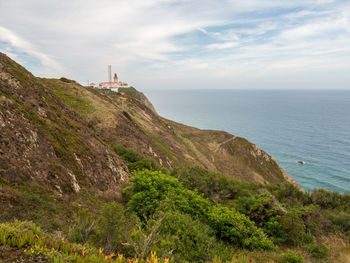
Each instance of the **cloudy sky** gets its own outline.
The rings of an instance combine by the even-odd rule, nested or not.
[[[350,0],[344,0],[91,0],[87,1],[79,0],[0,0],[0,50],[26,67],[36,75],[46,77],[58,77],[65,76],[86,84],[88,80],[98,82],[107,80],[107,65],[111,64],[114,71],[118,72],[121,79],[140,89],[192,89],[196,88],[245,89],[350,89]]]

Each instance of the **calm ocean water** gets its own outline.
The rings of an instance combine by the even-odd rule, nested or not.
[[[146,90],[145,93],[153,104],[159,114],[169,119],[189,125],[204,129],[214,129],[223,130],[248,139],[258,145],[275,158],[291,177],[295,179],[304,189],[323,188],[342,192],[350,191],[350,91],[269,91],[213,90]],[[305,165],[296,164],[298,160],[306,161]]]

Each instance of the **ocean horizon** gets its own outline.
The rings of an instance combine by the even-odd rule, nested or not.
[[[343,193],[350,191],[350,90],[142,90],[160,115],[171,120],[203,129],[222,130],[249,140],[257,145],[277,160],[280,166],[305,190],[311,190],[315,188],[322,188]],[[302,161],[306,163],[301,165],[297,162]]]

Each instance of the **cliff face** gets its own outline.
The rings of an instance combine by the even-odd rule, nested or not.
[[[111,146],[117,144],[131,148],[147,157],[151,158],[168,168],[181,167],[195,165],[249,182],[270,183],[278,183],[288,180],[293,182],[278,165],[273,158],[250,142],[222,131],[201,130],[168,120],[159,116],[145,96],[133,89],[126,89],[119,93],[111,93],[97,91],[91,88],[81,86],[74,81],[36,78],[22,67],[0,53],[0,176],[11,182],[20,182],[24,180],[34,180],[51,188],[60,193],[74,191],[78,191],[83,187],[93,187],[102,191],[119,189],[121,183],[128,180],[129,173],[124,162],[111,150]]]

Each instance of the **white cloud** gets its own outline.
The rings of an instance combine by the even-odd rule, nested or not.
[[[225,49],[235,48],[235,47],[239,46],[239,43],[235,42],[225,42],[223,43],[218,43],[207,45],[206,48],[210,50]]]
[[[61,66],[47,55],[39,51],[32,46],[32,44],[26,41],[15,34],[9,30],[5,28],[0,26],[0,41],[6,42],[10,44],[12,46],[18,49],[20,49],[21,52],[25,52],[32,56],[38,58],[49,71],[52,70],[62,72],[63,70]],[[12,58],[16,58],[18,57],[15,53],[11,52],[7,55],[14,57]]]
[[[230,83],[248,83],[255,85],[251,76],[262,78],[278,78],[282,75],[312,72],[313,76],[321,75],[324,79],[325,63],[332,63],[332,69],[341,72],[350,68],[350,63],[344,60],[350,55],[350,3],[338,0],[297,0],[291,1],[269,0],[225,0],[221,1],[205,0],[151,0],[147,1],[135,0],[95,0],[91,1],[75,0],[49,1],[43,0],[13,0],[0,2],[0,44],[5,52],[17,55],[17,59],[22,59],[18,51],[23,51],[35,57],[56,76],[62,73],[64,67],[67,77],[76,79],[84,83],[89,79],[95,81],[105,80],[107,64],[111,64],[124,80],[129,81],[138,88],[165,85],[171,87],[178,80],[196,83],[201,88],[210,82],[230,86]],[[35,74],[42,75],[43,68],[29,67]],[[152,80],[162,79],[162,85]],[[320,78],[315,77],[313,81],[317,84]]]

